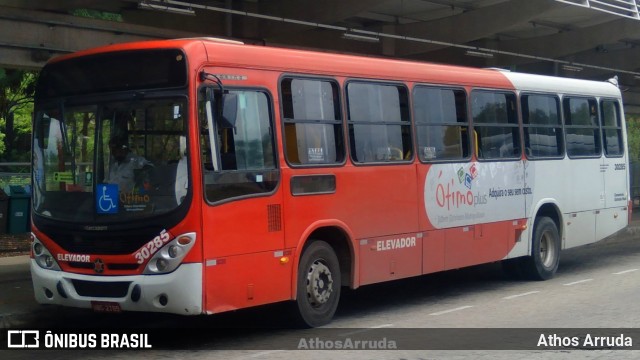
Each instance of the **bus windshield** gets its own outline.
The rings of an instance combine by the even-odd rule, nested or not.
[[[185,200],[188,188],[186,98],[181,97],[88,104],[74,106],[58,104],[42,108],[36,113],[34,129],[33,168],[33,206],[35,214],[52,219],[77,222],[100,223],[131,220],[163,214],[175,209]]]

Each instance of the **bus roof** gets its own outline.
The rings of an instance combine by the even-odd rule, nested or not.
[[[207,59],[210,66],[229,67],[270,70],[291,73],[386,80],[407,81],[430,84],[438,84],[508,89],[537,92],[546,92],[600,96],[621,97],[620,90],[610,82],[583,80],[512,72],[493,68],[486,69],[412,61],[304,50],[248,45],[239,42],[207,37],[169,40],[158,40],[118,44],[85,50],[53,59],[52,62],[80,56],[115,51],[162,48],[181,48],[188,52],[189,58]],[[193,51],[205,50],[196,57]],[[195,68],[200,65],[192,64]]]
[[[504,75],[513,83],[515,88],[522,91],[559,93],[562,94],[577,95],[602,96],[620,98],[621,93],[618,87],[609,81],[593,81],[569,78],[557,77],[504,71]]]
[[[397,80],[440,84],[484,86],[482,87],[513,88],[512,84],[498,71],[493,70],[411,61],[313,51],[248,45],[239,45],[206,41],[205,46],[211,63],[215,66],[229,66],[280,71],[288,73],[297,73],[358,78],[366,78],[384,80]]]

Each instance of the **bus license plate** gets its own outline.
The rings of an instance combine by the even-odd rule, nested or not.
[[[91,304],[93,311],[99,312],[114,313],[118,313],[122,312],[120,305],[120,304],[114,302],[110,302],[92,301]]]

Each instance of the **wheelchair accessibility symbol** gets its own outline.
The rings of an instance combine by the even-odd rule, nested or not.
[[[98,190],[96,193],[96,210],[98,214],[113,214],[118,212],[118,184],[98,184]]]

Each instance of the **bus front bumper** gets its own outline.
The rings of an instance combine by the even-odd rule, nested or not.
[[[31,270],[35,297],[38,303],[83,308],[92,308],[98,311],[138,311],[159,312],[186,315],[198,315],[202,313],[202,264],[190,263],[182,264],[172,273],[157,275],[107,276],[84,275],[44,269],[39,266],[34,259],[31,259]]]

